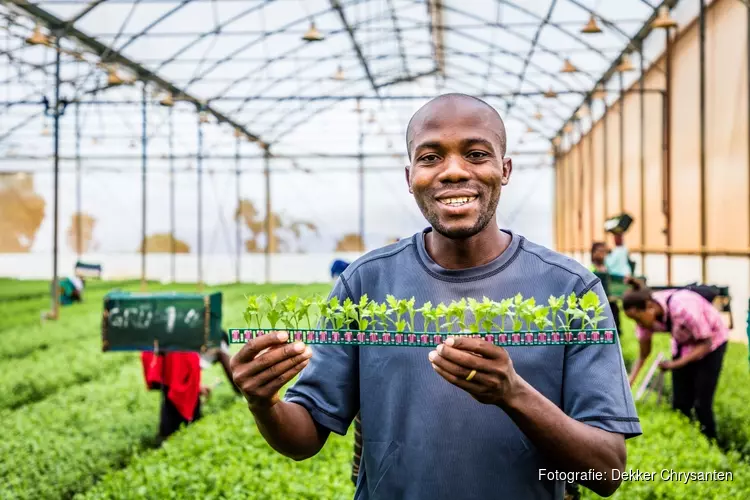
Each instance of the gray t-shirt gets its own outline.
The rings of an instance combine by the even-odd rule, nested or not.
[[[314,356],[284,399],[304,406],[319,424],[338,434],[345,434],[358,411],[362,416],[363,456],[354,499],[485,500],[495,498],[522,499],[563,499],[564,482],[540,479],[539,469],[555,470],[500,407],[479,403],[467,393],[444,380],[433,370],[427,357],[430,347],[313,346]],[[537,303],[546,303],[549,296],[575,293],[580,296],[592,288],[607,303],[600,281],[576,261],[531,242],[511,231],[512,243],[497,259],[480,267],[451,271],[436,264],[425,250],[424,235],[430,228],[411,237],[371,252],[352,263],[336,283],[331,294],[357,302],[363,293],[373,300],[384,301],[388,293],[400,298],[415,297],[417,306],[429,300],[434,305],[466,297],[500,300],[520,293],[525,297],[535,296]],[[594,345],[507,347],[516,372],[573,419],[631,438],[642,433],[632,398],[619,343]],[[608,306],[605,313],[609,318],[601,327],[615,329]]]

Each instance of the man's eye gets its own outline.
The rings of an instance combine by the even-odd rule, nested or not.
[[[426,162],[436,161],[438,158],[438,156],[434,154],[427,154],[420,158],[421,161],[428,161]]]
[[[468,156],[473,159],[478,159],[483,158],[487,156],[487,153],[486,153],[479,151],[471,151]]]

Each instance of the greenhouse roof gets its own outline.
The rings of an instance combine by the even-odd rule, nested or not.
[[[482,97],[498,109],[507,123],[510,151],[539,163],[547,160],[551,141],[588,101],[598,83],[604,83],[610,99],[639,76],[641,40],[647,33],[660,5],[673,6],[677,1],[637,0],[426,0],[127,0],[89,1],[60,0],[35,2],[6,2],[0,9],[3,92],[0,98],[11,111],[0,124],[0,150],[17,156],[49,126],[40,101],[55,102],[55,36],[61,37],[61,100],[79,103],[85,118],[75,125],[82,136],[92,139],[76,146],[91,156],[106,138],[130,138],[130,149],[142,134],[142,99],[148,103],[147,134],[153,139],[148,154],[166,152],[166,107],[158,104],[174,99],[174,114],[181,114],[175,132],[185,143],[185,152],[193,149],[195,123],[202,121],[212,153],[231,153],[239,139],[249,139],[260,155],[264,149],[275,155],[370,154],[404,158],[404,131],[410,115],[430,98],[445,92],[462,92]],[[644,44],[643,67],[649,67],[662,51]],[[72,121],[66,121],[61,137],[63,151],[72,146]],[[674,14],[679,22],[688,21],[691,14],[680,15],[678,4]],[[206,110],[201,120],[189,117],[200,109]],[[39,43],[29,43],[36,26]],[[631,63],[633,71],[618,71]],[[145,89],[136,80],[149,81]]]

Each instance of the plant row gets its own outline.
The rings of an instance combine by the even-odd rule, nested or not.
[[[303,499],[331,499],[354,498],[354,488],[350,480],[353,440],[353,431],[344,437],[332,433],[320,453],[311,459],[299,462],[284,457],[271,449],[260,434],[247,410],[246,404],[238,402],[225,410],[196,423],[168,440],[162,448],[144,453],[131,462],[127,468],[107,474],[94,488],[75,498],[88,500],[101,499],[123,500],[138,499],[153,499],[215,498],[236,499],[254,498],[272,500]]]
[[[146,390],[139,358],[134,354],[129,364],[97,381],[69,388],[41,402],[12,411],[0,411],[4,437],[0,442],[0,498],[29,499],[52,498],[70,498],[73,494],[90,489],[105,473],[125,467],[136,454],[153,446],[159,423],[160,392]],[[203,408],[206,419],[236,399],[230,387],[225,382],[215,392]],[[212,374],[219,375],[218,367],[213,367]]]
[[[498,301],[484,297],[481,301],[474,298],[462,298],[446,304],[442,302],[434,306],[430,301],[416,307],[415,298],[405,299],[387,295],[385,302],[371,301],[365,293],[357,303],[347,297],[343,302],[337,297],[327,298],[320,296],[305,298],[291,295],[279,300],[276,294],[248,296],[243,318],[250,329],[256,326],[260,329],[266,321],[273,330],[282,325],[291,330],[320,328],[338,331],[355,328],[361,331],[373,330],[403,332],[425,332],[434,328],[435,332],[451,332],[480,333],[496,331],[513,332],[531,331],[535,327],[540,330],[559,331],[571,331],[578,323],[585,329],[595,329],[602,320],[605,307],[595,292],[590,291],[579,299],[573,292],[567,296],[550,296],[546,305],[537,304],[534,297],[524,298],[521,294]],[[319,323],[313,324],[313,317],[319,317]]]

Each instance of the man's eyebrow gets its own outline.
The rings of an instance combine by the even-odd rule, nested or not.
[[[468,138],[461,141],[464,146],[474,144],[479,144],[484,146],[493,151],[495,149],[491,141],[487,140],[487,139],[475,137],[476,138]]]
[[[427,141],[429,142],[424,142],[417,144],[414,150],[415,152],[419,150],[420,149],[439,149],[443,146],[440,142],[436,141]]]

